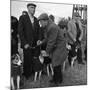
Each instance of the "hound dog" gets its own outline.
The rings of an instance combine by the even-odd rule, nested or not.
[[[73,44],[69,44],[71,43],[67,44],[66,43],[66,47],[68,51],[68,55],[66,60],[64,61],[63,66],[63,72],[65,69],[66,62],[69,62],[69,64],[71,67],[72,69],[74,67],[74,63],[77,58],[77,53],[78,47],[75,43]]]
[[[38,74],[39,74],[39,81],[41,77],[41,76],[44,63],[47,64],[47,73],[49,77],[49,65],[53,76],[53,74],[54,74],[52,66],[52,64],[48,62],[51,62],[51,60],[47,54],[46,55],[46,51],[42,50],[41,51],[41,52],[39,56],[40,57],[34,57],[34,69],[35,73],[34,80],[36,82]]]
[[[22,60],[20,58],[19,54],[16,54],[12,56],[11,59],[11,87],[13,90],[20,89],[20,77],[22,74]],[[16,81],[17,87],[15,87],[15,79]]]

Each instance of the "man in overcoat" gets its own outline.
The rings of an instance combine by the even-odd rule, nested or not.
[[[19,19],[19,24],[18,29],[20,37],[21,43],[21,47],[23,48],[24,54],[24,63],[23,67],[24,69],[24,73],[23,73],[26,78],[28,79],[29,77],[33,72],[33,58],[36,52],[36,56],[38,54],[39,48],[38,47],[34,49],[31,47],[35,47],[37,44],[38,37],[39,33],[39,24],[37,19],[34,15],[35,13],[36,5],[32,3],[28,3],[30,4],[27,4],[27,7],[28,13],[24,15],[21,15]]]
[[[63,79],[61,67],[62,67],[63,63],[66,59],[67,55],[66,45],[64,37],[61,30],[60,29],[55,23],[50,20],[49,19],[48,15],[46,13],[42,13],[44,14],[41,14],[38,18],[41,25],[44,29],[42,30],[45,30],[45,39],[39,43],[42,44],[46,42],[47,43],[46,48],[47,55],[51,55],[50,56],[52,60],[52,64],[54,69],[54,73],[53,78],[50,82],[57,84],[55,83],[61,83]]]
[[[70,45],[74,45],[74,47],[77,47],[78,46],[77,52],[77,56],[78,64],[84,64],[83,59],[82,61],[82,56],[81,43],[83,36],[83,32],[82,25],[80,20],[80,16],[78,12],[74,12],[73,17],[73,19],[68,22],[68,26],[67,35],[67,37],[68,35],[67,40]],[[70,64],[71,64],[71,58],[69,53],[68,59]],[[74,52],[72,53],[73,55],[75,50],[73,49],[72,49],[71,50],[70,52]]]

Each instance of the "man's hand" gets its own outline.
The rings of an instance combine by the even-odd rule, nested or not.
[[[49,53],[46,52],[46,56],[49,56]]]
[[[37,43],[37,45],[41,45],[42,43],[42,41],[38,40]]]
[[[76,39],[74,37],[74,42],[76,42]]]
[[[30,48],[29,47],[29,44],[27,44],[23,47],[26,49]]]
[[[80,36],[79,41],[81,41],[81,37]]]
[[[71,48],[71,46],[67,44],[66,43],[66,47],[69,51]]]

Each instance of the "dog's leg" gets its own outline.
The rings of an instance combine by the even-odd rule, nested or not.
[[[62,68],[63,66],[62,70],[64,73],[66,65],[66,64],[68,61],[68,55],[66,59],[64,62]]]
[[[17,76],[17,89],[20,89],[20,76]]]
[[[64,73],[65,69],[66,63],[68,61],[68,57],[67,57],[63,64],[63,68],[62,70]]]
[[[50,65],[50,70],[51,68],[52,77],[54,74],[53,68],[51,63]]]
[[[39,73],[39,80],[40,80],[42,72],[41,70]]]
[[[38,72],[35,72],[34,82],[35,81],[36,82]]]
[[[76,58],[75,56],[73,59],[72,57],[71,68],[73,68],[74,67],[74,63]]]
[[[63,66],[63,73],[65,71],[65,67],[66,61],[64,61]]]
[[[14,81],[13,77],[11,77],[11,86],[12,90],[15,90]]]
[[[47,73],[49,77],[49,65],[47,65]]]

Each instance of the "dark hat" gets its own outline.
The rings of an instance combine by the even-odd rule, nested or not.
[[[49,19],[48,14],[44,13],[42,13],[38,18],[38,20],[48,20]]]
[[[81,17],[80,16],[78,12],[74,12],[73,15],[73,16],[77,17]]]
[[[28,2],[27,7],[32,6],[36,7],[37,6],[33,3],[29,3]]]
[[[22,11],[22,15],[27,15],[28,14],[27,11]]]
[[[49,15],[49,17],[53,22],[55,18],[53,15]]]

